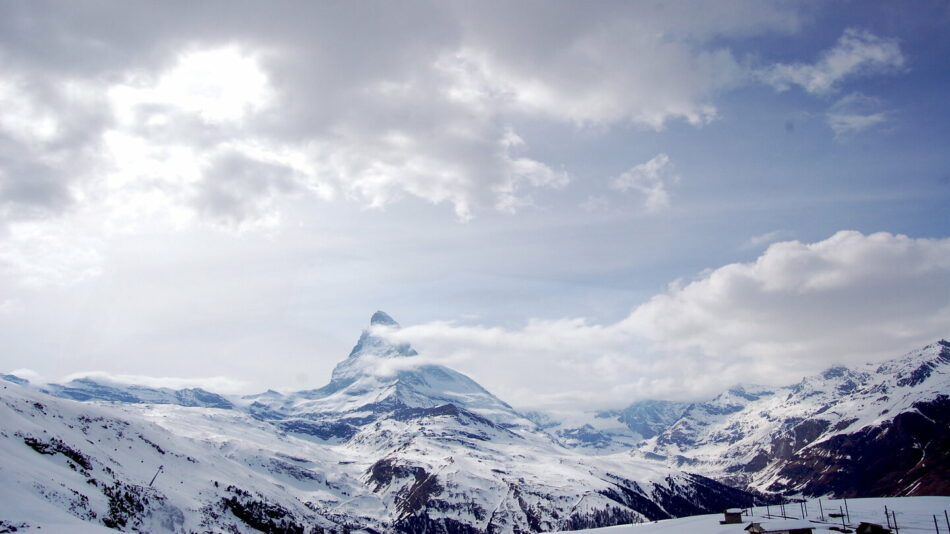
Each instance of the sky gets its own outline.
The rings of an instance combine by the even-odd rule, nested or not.
[[[0,369],[47,381],[85,374],[171,386],[200,385],[230,393],[321,387],[377,309],[388,311],[403,327],[383,334],[417,347],[420,363],[441,363],[466,373],[516,407],[555,410],[616,408],[644,398],[703,399],[737,383],[786,384],[835,364],[849,365],[890,358],[950,335],[950,5],[945,2],[799,2],[728,0],[720,2],[266,2],[6,2],[0,26]]]

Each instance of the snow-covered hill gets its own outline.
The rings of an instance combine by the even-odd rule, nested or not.
[[[374,317],[349,357],[335,369],[330,383],[323,388],[284,395],[276,392],[226,400],[215,408],[193,402],[195,397],[174,392],[80,382],[39,391],[9,380],[0,384],[0,517],[14,525],[64,525],[80,521],[141,532],[321,532],[360,528],[381,532],[532,532],[582,528],[669,518],[710,511],[748,501],[749,495],[660,462],[620,454],[591,457],[565,448],[471,379],[444,367],[421,364],[410,347],[388,344],[375,330],[399,327],[381,311]]]

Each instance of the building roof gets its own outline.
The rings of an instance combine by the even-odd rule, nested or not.
[[[725,509],[725,513],[734,514],[740,514],[744,512],[744,510],[743,509],[735,508],[731,508],[726,510]]]

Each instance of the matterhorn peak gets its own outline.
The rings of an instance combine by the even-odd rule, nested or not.
[[[399,328],[400,325],[389,315],[387,313],[380,310],[375,312],[372,316],[370,320],[370,325],[373,326],[378,325]]]
[[[409,356],[416,356],[417,354],[408,343],[393,343],[375,329],[380,328],[398,329],[400,325],[389,315],[382,311],[377,311],[371,316],[369,328],[363,331],[357,343],[353,348],[350,354],[350,358],[354,358],[364,354],[370,354],[376,357]]]

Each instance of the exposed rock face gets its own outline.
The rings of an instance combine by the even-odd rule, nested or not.
[[[866,427],[854,433],[833,435],[809,447],[800,449],[783,463],[776,476],[776,481],[767,490],[779,492],[800,492],[806,495],[832,494],[844,497],[864,497],[888,495],[950,495],[950,398],[942,396],[932,401],[915,403],[912,408],[879,425]]]

